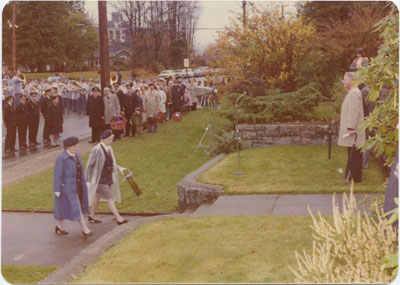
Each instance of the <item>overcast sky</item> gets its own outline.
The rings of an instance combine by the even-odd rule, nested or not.
[[[198,29],[195,32],[195,41],[194,43],[196,51],[202,52],[207,45],[214,42],[217,36],[217,30],[223,28],[229,24],[229,18],[235,13],[242,12],[242,1],[198,1],[201,7],[200,17],[197,26]],[[271,8],[277,5],[284,5],[286,11],[294,11],[295,1],[250,1],[258,6],[262,6]],[[97,1],[92,1],[88,0],[86,3],[86,7],[89,13],[89,16],[95,20],[95,23],[98,23],[98,6]],[[110,13],[115,10],[112,5],[108,1],[107,10],[109,15],[108,19],[109,21],[111,17]],[[200,29],[205,28],[207,29]]]

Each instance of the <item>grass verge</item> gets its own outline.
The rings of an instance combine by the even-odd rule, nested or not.
[[[179,122],[172,121],[159,125],[158,133],[145,133],[133,138],[124,138],[114,143],[113,147],[118,164],[131,169],[136,180],[143,190],[143,194],[138,198],[134,195],[127,182],[122,183],[120,178],[122,204],[117,204],[118,210],[126,212],[168,212],[174,210],[177,206],[178,201],[177,190],[177,183],[185,176],[199,167],[210,159],[201,149],[192,155],[194,148],[198,143],[207,125],[207,120],[210,114],[209,110],[198,110],[187,115]],[[3,209],[26,209],[53,210],[53,168],[51,167],[41,172],[16,182],[3,186],[2,193],[2,203]],[[215,116],[213,121],[215,130],[219,129],[226,123],[225,119],[219,116]],[[100,211],[109,211],[104,201],[99,208]],[[83,158],[84,163],[87,161],[89,154],[85,154]]]
[[[158,221],[143,225],[105,253],[97,262],[87,268],[75,282],[80,283],[195,283],[236,283],[293,282],[294,277],[287,266],[296,266],[295,250],[304,248],[308,251],[312,246],[312,239],[309,226],[312,222],[311,217],[303,216],[243,216],[239,217],[223,216],[208,216],[199,218],[177,218]]]
[[[338,193],[349,192],[350,186],[342,182],[344,175],[338,172],[339,167],[345,170],[347,158],[347,149],[342,147],[332,147],[331,159],[328,161],[328,146],[277,146],[251,149],[241,152],[242,163],[246,174],[242,176],[235,176],[234,172],[238,171],[237,153],[230,154],[199,178],[200,182],[224,186],[224,191],[228,194],[320,194],[337,192]],[[370,169],[363,169],[363,182],[354,185],[354,192],[375,193],[383,191],[381,186],[385,179],[376,162],[371,158]]]
[[[59,267],[54,266],[49,267],[37,266],[9,265],[1,264],[3,278],[11,284],[33,284],[38,282],[43,279]]]

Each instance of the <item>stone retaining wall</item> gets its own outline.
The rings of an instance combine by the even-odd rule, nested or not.
[[[267,124],[263,125],[237,125],[236,128],[239,132],[239,134],[243,141],[244,148],[250,148],[264,146],[296,145],[323,145],[328,144],[329,136],[329,129],[331,132],[331,141],[332,145],[337,145],[339,129],[339,124],[330,125],[314,124]]]
[[[220,154],[212,159],[196,170],[188,175],[184,178],[178,183],[178,197],[179,195],[178,211],[181,212],[185,211],[187,209],[195,209],[203,203],[211,203],[217,199],[221,195],[225,195],[222,186],[213,185],[197,182],[197,178],[201,176],[204,172],[219,162],[226,154]]]

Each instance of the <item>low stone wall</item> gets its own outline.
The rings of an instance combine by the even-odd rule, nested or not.
[[[202,166],[198,169],[191,173],[181,180],[178,184],[178,193],[179,199],[178,208],[178,212],[182,212],[188,209],[195,209],[203,203],[211,203],[217,199],[220,195],[224,195],[223,187],[219,186],[213,185],[197,182],[197,178],[201,176],[204,172],[219,162],[226,154],[220,154],[209,161]]]
[[[332,145],[337,145],[339,130],[339,124],[330,125],[324,124],[308,124],[276,124],[254,125],[237,125],[236,128],[239,132],[239,134],[242,139],[244,144],[244,148],[250,148],[264,146],[298,145],[323,145],[328,144],[329,136],[329,130],[331,133],[331,141]]]

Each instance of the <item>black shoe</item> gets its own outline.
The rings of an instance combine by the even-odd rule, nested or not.
[[[55,228],[55,233],[58,234],[59,233],[63,235],[68,235],[68,232],[62,229],[60,229],[57,225]]]
[[[85,233],[83,230],[82,233],[85,237],[93,235],[93,232]]]
[[[38,142],[34,142],[34,144],[38,145],[42,144]]]
[[[91,223],[102,223],[102,221],[91,217],[92,216],[88,216],[88,221]]]
[[[117,224],[120,225],[124,224],[128,222],[128,220],[124,219],[123,221],[119,222],[117,220]]]

